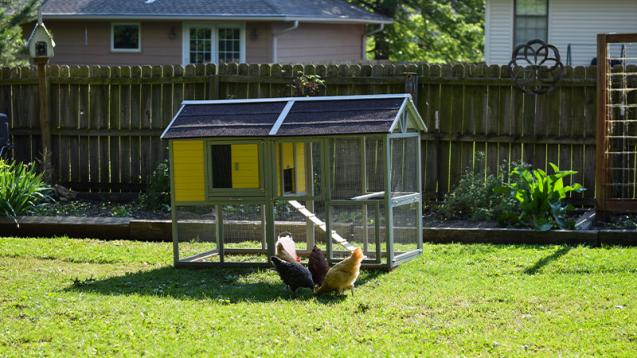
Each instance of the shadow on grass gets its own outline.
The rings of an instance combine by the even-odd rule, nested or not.
[[[89,279],[85,280],[76,280],[65,291],[92,293],[107,295],[144,295],[161,297],[165,296],[181,299],[196,299],[217,301],[224,304],[230,304],[242,302],[267,302],[290,299],[297,300],[311,300],[315,295],[308,289],[298,289],[295,295],[289,292],[281,281],[277,278],[275,283],[266,281],[261,275],[268,270],[260,269],[176,269],[172,267],[164,267],[158,269],[128,273],[122,276],[112,277],[100,280]],[[317,301],[324,304],[333,304],[345,300],[350,293],[346,295],[329,295],[317,296]],[[357,286],[361,286],[379,276],[383,272],[362,272],[361,276],[357,282]]]
[[[530,275],[536,275],[539,271],[552,262],[567,254],[572,248],[571,246],[563,246],[558,249],[550,255],[544,257],[539,260],[533,265],[525,269],[523,273]]]

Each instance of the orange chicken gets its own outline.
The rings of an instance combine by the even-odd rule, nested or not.
[[[360,248],[356,248],[349,257],[330,268],[323,282],[319,288],[315,290],[315,294],[322,294],[336,291],[341,293],[346,289],[350,289],[354,295],[354,284],[359,275],[361,263],[364,258],[363,252]]]

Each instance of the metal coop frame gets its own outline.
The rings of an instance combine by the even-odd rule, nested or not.
[[[277,236],[288,231],[293,235],[300,257],[307,256],[315,244],[323,249],[331,264],[347,256],[354,247],[361,247],[366,257],[362,266],[368,268],[391,269],[422,254],[422,209],[420,133],[427,129],[408,94],[387,95],[277,98],[239,100],[185,101],[162,135],[162,139],[169,140],[174,258],[174,266],[269,266],[268,258],[274,253]]]

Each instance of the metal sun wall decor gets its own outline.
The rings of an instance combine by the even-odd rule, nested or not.
[[[561,61],[559,51],[556,47],[541,40],[532,40],[515,48],[513,52],[511,61],[508,65],[511,71],[514,80],[518,88],[529,95],[542,95],[551,92],[557,85],[561,79],[565,71],[564,66]]]

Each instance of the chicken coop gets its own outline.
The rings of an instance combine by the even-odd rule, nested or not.
[[[329,262],[334,263],[350,255],[351,250],[359,246],[366,256],[362,267],[389,269],[422,254],[421,133],[427,129],[408,94],[354,96],[278,98],[242,100],[185,101],[161,137],[169,142],[171,183],[172,223],[175,266],[269,266],[269,257],[274,255],[277,236],[291,233],[300,257],[306,257],[315,245],[324,251]]]

